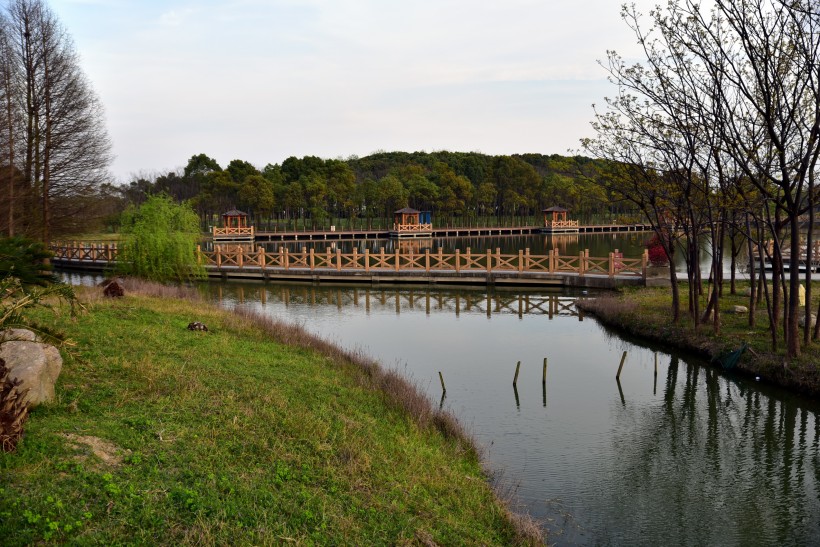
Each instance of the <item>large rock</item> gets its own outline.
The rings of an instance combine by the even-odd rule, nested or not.
[[[55,384],[62,367],[62,360],[59,350],[55,347],[41,342],[33,332],[22,329],[12,329],[0,332],[0,358],[4,359],[9,373],[9,378],[16,378],[21,381],[20,392],[24,392],[27,388],[26,400],[29,406],[33,407],[45,402],[53,401],[55,394]]]
[[[805,314],[801,312],[798,316],[798,323],[801,328],[806,326],[805,325]],[[811,314],[811,319],[810,328],[814,328],[816,324],[817,320],[817,316],[815,314]]]

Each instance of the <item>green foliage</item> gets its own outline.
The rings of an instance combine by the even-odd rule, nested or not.
[[[16,237],[0,239],[0,278],[11,276],[15,277],[24,285],[34,285],[45,286],[57,281],[57,277],[51,272],[52,266],[45,261],[53,255],[42,243],[17,236]]]
[[[51,343],[61,343],[64,339],[63,335],[47,327],[41,325],[29,319],[26,312],[36,307],[51,308],[50,302],[55,298],[67,302],[70,307],[72,315],[82,308],[71,286],[63,283],[55,283],[43,286],[24,285],[18,278],[8,275],[0,279],[0,330],[11,328],[26,328],[36,332],[45,340]]]
[[[150,196],[147,201],[139,207],[130,207],[123,213],[122,230],[125,240],[118,266],[119,272],[155,281],[188,280],[204,276],[204,269],[197,261],[195,253],[200,236],[198,216],[187,204],[176,204],[167,196]]]

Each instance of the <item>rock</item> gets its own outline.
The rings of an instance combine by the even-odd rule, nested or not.
[[[17,329],[14,328],[0,331],[0,344],[9,341],[22,341],[35,342],[39,341],[35,333],[26,329]]]
[[[804,313],[800,313],[798,319],[798,323],[800,327],[805,327],[805,315]],[[811,322],[810,327],[812,328],[816,325],[817,319],[817,318],[816,314],[811,314]]]
[[[736,305],[734,306],[733,307],[732,312],[736,314],[744,314],[749,312],[749,311],[748,307],[740,305]]]
[[[26,398],[27,404],[31,407],[53,400],[55,393],[54,388],[62,367],[62,359],[58,349],[53,346],[38,341],[36,335],[30,331],[25,331],[17,334],[17,339],[0,342],[0,359],[5,360],[9,378],[15,378],[21,381],[20,392],[28,391]],[[4,330],[0,335],[0,339],[16,334]],[[13,329],[17,331],[24,329]]]
[[[105,283],[103,293],[105,297],[114,298],[119,298],[124,296],[124,288],[120,280],[113,279]]]
[[[202,323],[197,321],[198,322],[192,322],[187,326],[188,330],[195,331],[203,331],[207,333],[208,329],[206,325]]]

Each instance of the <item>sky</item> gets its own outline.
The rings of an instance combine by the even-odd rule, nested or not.
[[[581,138],[591,136],[592,104],[600,105],[616,92],[599,63],[611,49],[630,59],[639,55],[635,37],[619,16],[620,0],[50,0],[49,4],[74,41],[83,68],[104,106],[115,159],[111,169],[117,183],[126,183],[136,176],[163,173],[184,167],[190,157],[203,152],[225,166],[233,159],[246,160],[260,168],[293,156],[315,155],[324,158],[362,157],[377,151],[474,151],[492,155],[522,153],[569,154],[579,150]],[[646,14],[655,2],[642,0],[635,2]]]

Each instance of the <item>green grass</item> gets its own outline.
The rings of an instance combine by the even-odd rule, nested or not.
[[[711,321],[695,328],[688,311],[687,285],[681,284],[681,320],[677,325],[672,323],[670,288],[629,288],[614,296],[603,297],[579,303],[585,310],[595,315],[604,323],[634,335],[666,344],[711,358],[739,348],[745,341],[750,347],[737,366],[740,371],[757,376],[784,387],[814,395],[820,394],[820,369],[817,362],[817,354],[820,342],[816,340],[807,348],[802,345],[802,327],[800,331],[802,355],[793,361],[786,358],[781,319],[778,329],[778,350],[772,351],[768,317],[764,300],[756,309],[754,327],[750,327],[748,313],[733,313],[734,306],[749,306],[749,297],[745,293],[749,284],[741,281],[737,288],[738,295],[730,295],[727,285],[720,300],[720,332],[716,335]],[[815,314],[820,298],[820,282],[812,285],[811,309]],[[706,307],[705,295],[700,302],[702,314]]]
[[[250,320],[191,301],[129,296],[117,301],[92,299],[88,313],[73,322],[62,312],[55,321],[75,343],[58,381],[56,402],[33,410],[17,453],[0,455],[0,532],[4,546],[48,542],[88,544],[476,544],[499,545],[531,542],[492,491],[471,443],[436,425],[440,418],[421,423],[370,381],[374,372],[318,350],[281,344]],[[190,332],[185,327],[193,320],[206,322],[211,332]]]

